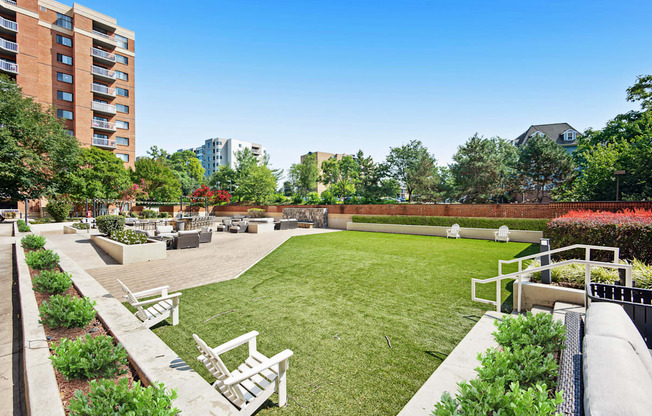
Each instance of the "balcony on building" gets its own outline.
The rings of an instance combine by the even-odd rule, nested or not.
[[[102,32],[95,29],[93,29],[91,35],[94,40],[94,42],[104,47],[107,47],[113,49],[117,46],[117,43],[114,36]]]
[[[3,59],[0,59],[0,70],[4,72],[14,74],[18,74],[18,65],[15,63],[7,61]]]
[[[13,54],[17,54],[18,52],[18,44],[14,42],[1,38],[0,39],[0,49],[3,49],[2,50]]]
[[[115,88],[110,88],[106,86],[100,84],[96,84],[94,83],[92,84],[91,85],[91,91],[96,94],[103,96],[112,97],[116,97],[116,93]]]
[[[15,10],[12,8],[7,7],[7,5],[13,6],[17,6],[17,2],[14,0],[1,0],[0,3],[0,7],[4,7],[10,10]]]
[[[115,123],[101,120],[97,120],[93,119],[92,122],[92,127],[95,129],[105,131],[112,131],[112,132],[116,131]]]
[[[18,23],[0,16],[0,31],[12,33],[14,33],[18,32]]]
[[[114,115],[116,114],[116,106],[114,105],[108,104],[106,103],[93,101],[92,104],[92,110],[102,113]]]
[[[93,47],[91,47],[91,54],[93,58],[103,62],[114,64],[116,60],[115,55],[103,50]]]
[[[106,149],[115,149],[116,147],[116,141],[114,140],[110,140],[105,138],[97,137],[94,136],[92,139],[92,145],[98,147]]]
[[[99,66],[93,65],[91,65],[91,72],[94,76],[104,80],[111,81],[111,82],[116,80],[116,73],[105,68]]]

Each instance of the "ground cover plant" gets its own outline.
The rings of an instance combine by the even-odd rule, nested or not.
[[[459,394],[453,398],[449,392],[443,393],[441,402],[436,405],[433,416],[496,415],[515,416],[551,416],[556,414],[556,408],[563,400],[560,393],[556,393],[556,381],[559,369],[557,358],[562,348],[565,335],[565,329],[561,322],[554,321],[551,314],[542,314],[532,315],[529,311],[527,316],[505,317],[503,321],[495,321],[498,328],[493,335],[500,348],[489,349],[478,357],[481,364],[476,370],[478,374],[475,379],[458,384]]]
[[[132,230],[117,230],[111,232],[110,238],[113,240],[126,245],[130,245],[143,244],[147,242],[147,236],[144,234],[136,232]]]
[[[30,232],[31,230],[31,228],[26,224],[24,220],[18,220],[17,223],[18,231],[22,233],[23,232]]]
[[[196,360],[198,353],[191,336],[194,332],[213,347],[253,330],[259,331],[258,348],[262,353],[271,356],[287,348],[294,352],[288,373],[288,406],[282,410],[275,406],[277,396],[260,411],[258,415],[382,415],[397,414],[481,316],[487,306],[471,301],[471,278],[488,278],[497,275],[497,260],[536,253],[539,247],[521,243],[502,244],[481,240],[453,240],[435,237],[355,232],[339,232],[292,238],[237,279],[185,290],[180,305],[181,323],[176,326],[162,325],[153,329],[186,362],[209,382],[214,382],[202,364]],[[246,347],[223,355],[226,364],[231,369],[246,359]],[[495,285],[478,286],[478,297],[495,298]],[[513,302],[504,289],[506,304]]]
[[[36,251],[33,251],[26,253],[25,258],[26,263],[31,269],[36,270],[51,270],[58,267],[58,263],[60,259],[58,255],[54,251],[50,250],[40,250]]]
[[[32,280],[34,290],[41,293],[60,294],[66,292],[72,284],[71,275],[66,272],[62,272],[55,270],[42,270],[39,274],[34,276]]]
[[[82,328],[94,319],[96,315],[94,308],[95,302],[87,298],[78,298],[70,296],[60,295],[53,295],[48,300],[43,301],[39,309],[39,313],[42,323],[50,328],[71,328],[75,327]]]
[[[126,373],[127,354],[121,344],[114,345],[112,337],[104,335],[93,337],[87,334],[84,338],[80,337],[74,340],[63,338],[60,343],[52,345],[52,354],[50,358],[55,368],[67,379],[113,378]]]
[[[476,217],[448,217],[426,216],[404,216],[400,215],[390,216],[362,216],[354,215],[352,221],[361,223],[395,224],[412,225],[444,226],[449,227],[457,223],[460,227],[497,229],[504,224],[513,230],[524,230],[543,231],[548,223],[547,219],[496,218]]]
[[[90,229],[90,224],[86,223],[77,222],[72,224],[72,227],[79,230],[86,230]]]
[[[45,244],[46,240],[44,236],[30,234],[21,238],[21,246],[26,249],[34,250],[43,248]]]

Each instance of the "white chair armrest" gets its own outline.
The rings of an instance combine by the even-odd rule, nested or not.
[[[498,236],[498,233],[500,232],[496,231],[494,232],[495,236]]]
[[[256,366],[242,373],[237,376],[232,376],[224,380],[224,384],[228,386],[232,386],[252,377],[257,374],[278,364],[289,359],[293,354],[292,350],[286,349],[267,360]]]
[[[248,342],[251,338],[255,338],[260,334],[256,331],[252,331],[240,336],[219,346],[212,349],[213,352],[218,355],[231,350]]]
[[[168,286],[164,286],[146,290],[139,292],[132,293],[136,298],[140,297],[147,296],[160,293],[163,293],[163,291],[169,289],[169,284]]]
[[[177,292],[169,295],[151,299],[138,302],[131,304],[133,307],[141,306],[149,304],[156,303],[166,300],[177,298],[183,294],[181,292]]]

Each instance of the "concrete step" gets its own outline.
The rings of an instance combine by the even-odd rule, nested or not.
[[[553,310],[553,318],[562,322],[563,323],[565,319],[566,312],[574,312],[579,313],[583,318],[587,309],[582,305],[563,302],[555,302]]]
[[[534,316],[535,315],[539,313],[552,313],[553,311],[553,309],[549,307],[538,305],[534,305],[531,310],[531,312]]]

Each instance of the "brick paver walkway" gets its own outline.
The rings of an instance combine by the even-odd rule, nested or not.
[[[312,234],[339,231],[327,229],[294,229],[257,234],[241,233],[236,234],[215,232],[210,243],[201,244],[199,248],[178,250],[167,250],[167,259],[124,265],[117,264],[100,249],[92,244],[88,236],[84,235],[47,233],[48,244],[64,253],[75,261],[109,291],[113,296],[121,297],[122,293],[115,279],[119,279],[134,291],[138,291],[169,284],[171,290],[179,290],[235,278],[291,237]]]

